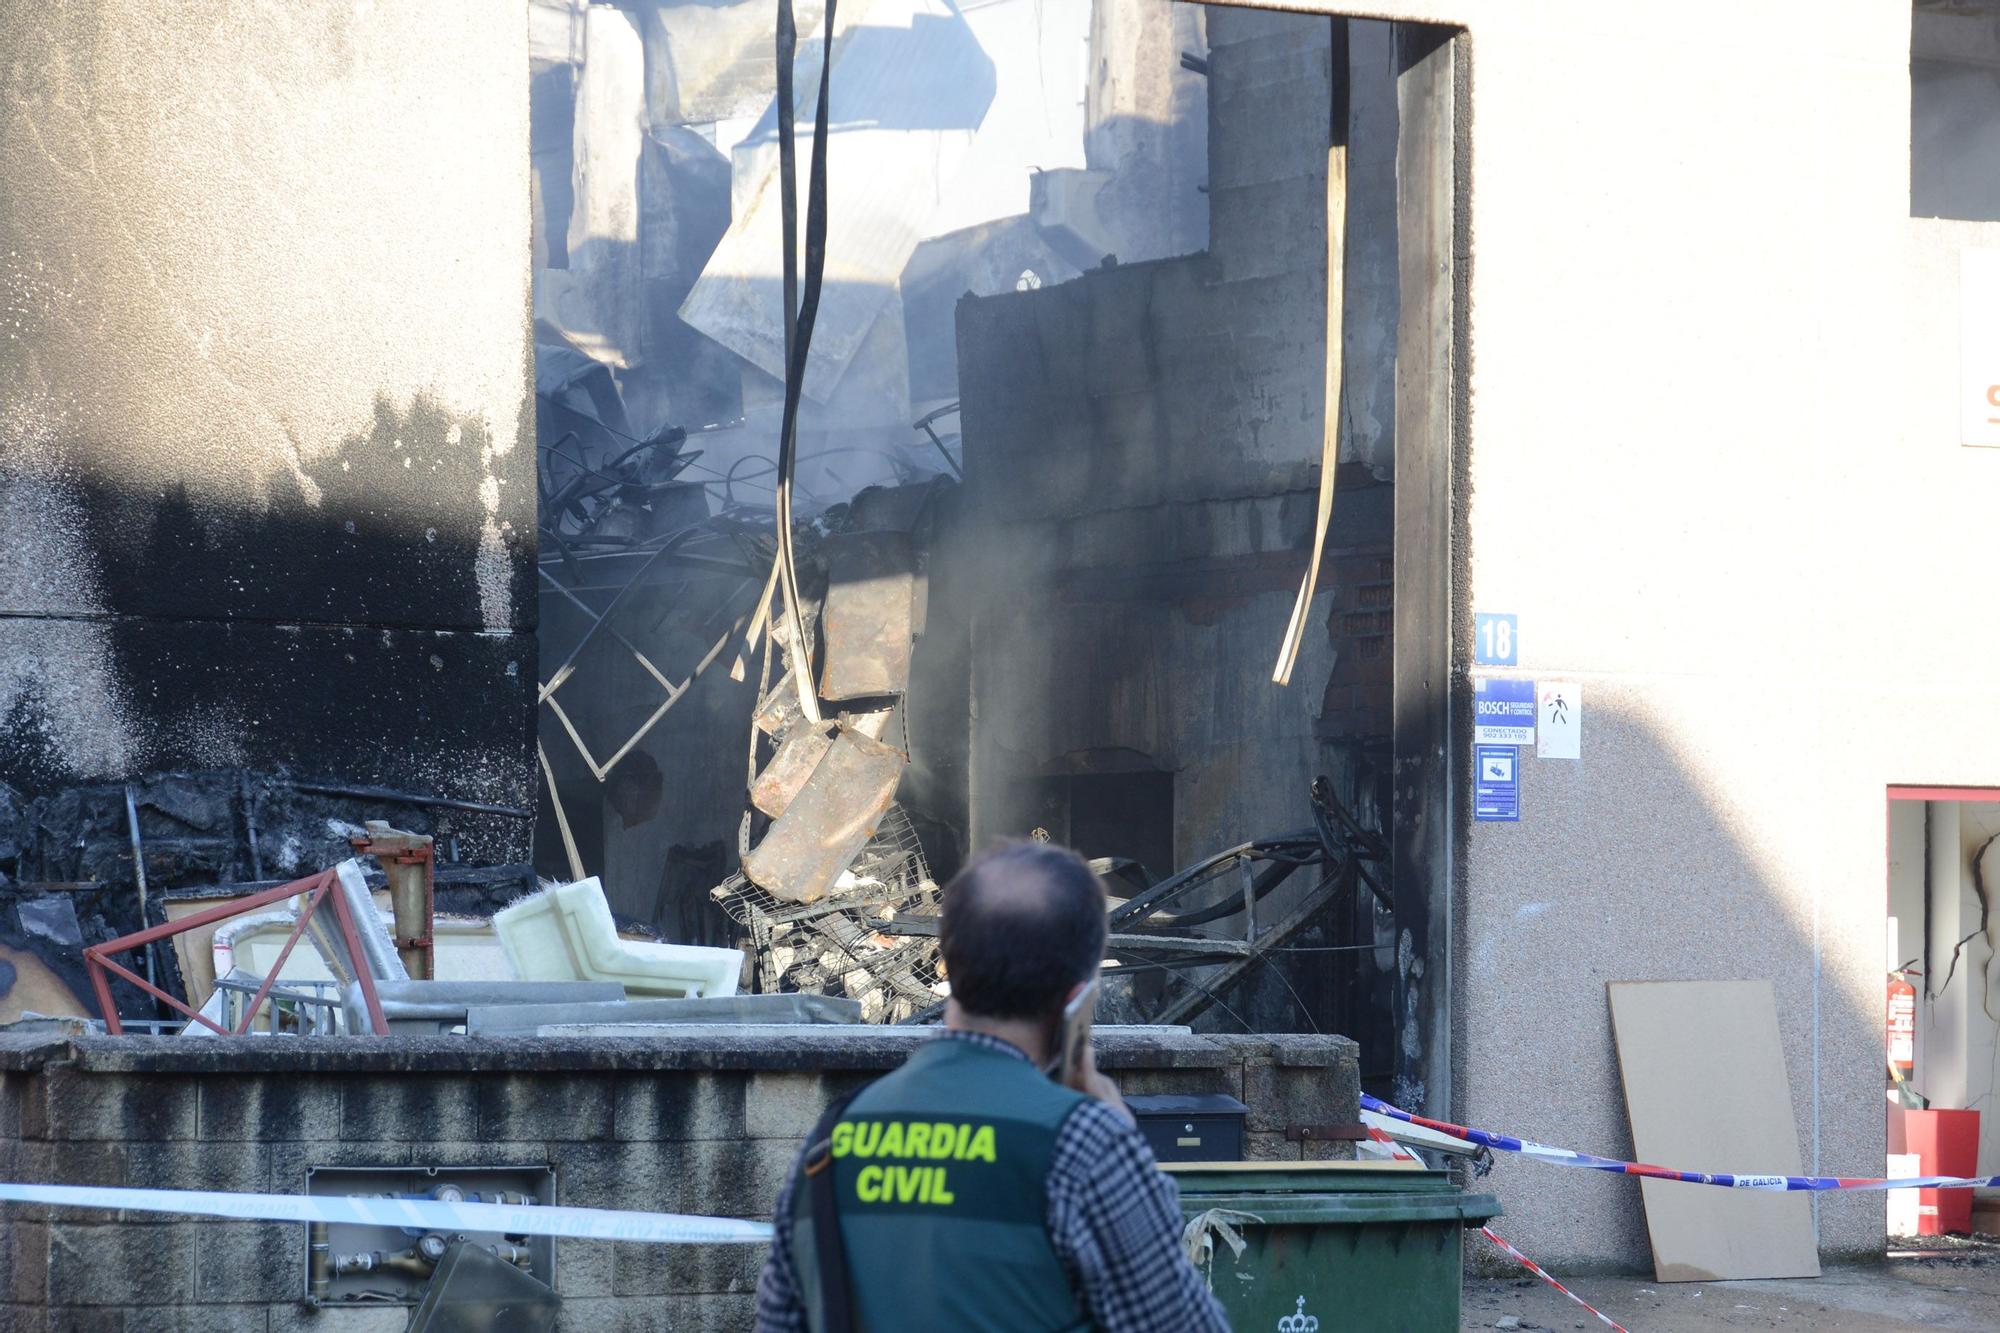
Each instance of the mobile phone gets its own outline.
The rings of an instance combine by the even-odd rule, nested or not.
[[[1072,1071],[1080,1065],[1083,1051],[1088,1044],[1099,980],[1094,978],[1087,983],[1066,1003],[1061,1016],[1056,1054],[1046,1069],[1048,1076],[1059,1082],[1064,1081]]]

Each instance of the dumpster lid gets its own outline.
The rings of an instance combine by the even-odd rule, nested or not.
[[[1182,1215],[1189,1220],[1217,1209],[1242,1216],[1231,1219],[1241,1225],[1283,1227],[1324,1224],[1359,1225],[1418,1222],[1447,1222],[1474,1227],[1503,1212],[1496,1198],[1490,1194],[1467,1194],[1454,1190],[1403,1192],[1381,1190],[1345,1193],[1228,1193],[1183,1195],[1181,1202]]]
[[[1248,1214],[1262,1224],[1278,1226],[1327,1223],[1356,1224],[1453,1220],[1463,1225],[1476,1225],[1502,1212],[1494,1195],[1464,1193],[1446,1172],[1414,1164],[1383,1161],[1184,1163],[1162,1164],[1179,1183],[1182,1209],[1189,1217],[1217,1208]]]
[[[1183,1194],[1240,1193],[1305,1193],[1316,1194],[1388,1191],[1403,1193],[1446,1193],[1457,1190],[1448,1172],[1429,1168],[1413,1161],[1387,1160],[1332,1160],[1313,1162],[1292,1161],[1182,1162],[1162,1163],[1160,1167],[1176,1179]]]

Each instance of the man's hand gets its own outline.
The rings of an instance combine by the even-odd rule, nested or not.
[[[1086,1043],[1081,1046],[1080,1058],[1063,1081],[1064,1085],[1106,1103],[1128,1123],[1136,1125],[1136,1119],[1123,1100],[1116,1084],[1096,1067],[1094,1047]]]

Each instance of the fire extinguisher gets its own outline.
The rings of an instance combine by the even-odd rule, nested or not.
[[[1888,1066],[1898,1081],[1907,1083],[1914,1073],[1914,1040],[1916,1009],[1916,990],[1900,971],[1888,973],[1887,988],[1886,1049]]]

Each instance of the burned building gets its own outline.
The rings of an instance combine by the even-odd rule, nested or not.
[[[1327,774],[1372,830],[1386,829],[1392,756],[1394,240],[1394,95],[1388,27],[1354,24],[1355,39],[1316,20],[1218,10],[1206,15],[1208,247],[1191,255],[1132,263],[1110,253],[1070,283],[962,301],[957,322],[966,464],[967,549],[948,554],[969,607],[968,829],[974,843],[1039,827],[1095,856],[1129,859],[1153,881],[1210,853],[1307,823],[1309,786]],[[1258,1027],[1369,1027],[1366,985],[1335,1006],[1332,986],[1374,969],[1373,956],[1354,952],[1332,967],[1281,963],[1292,986],[1240,998]],[[1329,156],[1324,109],[1342,109],[1344,176],[1330,193],[1353,221],[1335,255],[1352,308],[1333,424],[1326,421]],[[1316,525],[1320,467],[1331,456],[1340,474],[1318,586],[1287,686],[1272,680]],[[1340,900],[1294,921],[1318,945],[1375,942],[1374,903]],[[1266,903],[1264,925],[1290,919],[1296,902]]]
[[[917,1021],[947,993],[933,941],[939,881],[995,836],[1063,837],[1116,865],[1131,895],[1164,879],[1264,799],[1203,813],[1199,795],[1147,785],[1216,760],[1173,724],[1023,755],[1062,722],[1033,701],[981,696],[1009,590],[978,567],[1020,512],[990,483],[992,362],[960,347],[966,295],[1077,298],[1113,275],[1198,269],[1210,240],[1211,45],[1203,12],[1107,3],[849,6],[830,44],[806,36],[796,82],[832,81],[829,262],[804,374],[786,372],[779,152],[767,19],[752,6],[570,5],[345,8],[309,30],[276,8],[234,40],[148,5],[110,0],[53,15],[11,11],[3,151],[10,332],[4,387],[12,682],[5,747],[7,1013],[56,1016],[9,1035],[4,1093],[25,1177],[291,1193],[404,1187],[399,1171],[494,1172],[479,1188],[589,1206],[694,1207],[681,1163],[713,1167],[710,1208],[756,1213],[810,1109],[858,1071],[891,1065],[915,1032],[782,1041],[673,1033],[636,1062],[559,1013],[494,1059],[322,1040],[411,1024],[500,1033],[406,1007],[389,955],[414,953],[441,985],[496,967],[503,986],[553,985],[496,933],[544,875],[606,886],[586,927],[611,952],[740,945],[748,962],[719,989],[822,993],[838,1002],[742,1012]],[[217,1307],[245,1320],[356,1319],[447,1264],[262,1224],[235,1233],[36,1216],[22,1232],[8,1309]],[[1247,1143],[1262,1157],[1344,1154],[1284,1131],[1353,1119],[1359,1069],[1343,1037],[1277,1042],[1218,1018],[1228,1037],[1145,1033],[1106,1052],[1137,1088],[1240,1095],[1258,1110]],[[1313,529],[1314,370],[1258,486],[1202,479],[1174,500],[1269,530],[1132,566],[1141,577],[1179,579],[1178,561],[1217,562],[1203,604],[1291,598]],[[743,1303],[735,1269],[644,1277],[568,1243],[502,1258],[553,1284],[582,1328],[643,1288],[723,1327]],[[1359,747],[1384,735],[1380,718],[1320,743],[1309,720],[1273,725],[1290,758],[1272,847],[1288,871],[1325,862],[1330,844],[1296,839],[1321,770],[1373,821]],[[1130,962],[1210,976],[1228,1009],[1271,1010],[1280,979],[1243,979],[1249,945],[1191,930],[1162,947],[1136,921]],[[422,933],[335,862],[369,846],[392,881],[404,842],[424,848]],[[1250,77],[1324,99],[1339,81],[1327,23],[1307,19],[1301,59]],[[1277,164],[1310,235],[1327,176],[1310,154]],[[1289,710],[1310,720],[1331,660],[1316,621]],[[1019,737],[969,726],[978,707],[1019,711]],[[131,1281],[84,1283],[83,1253],[130,1266]],[[374,949],[318,943],[322,907]],[[1308,245],[1293,278],[1327,289]],[[1132,1014],[1174,998],[1141,981]],[[1020,566],[1022,593],[1061,571]]]
[[[834,933],[875,939],[974,848],[1004,837],[1051,836],[1107,863],[1134,894],[1226,849],[1311,824],[1316,778],[1377,861],[1371,876],[1301,875],[1262,907],[1263,944],[1226,965],[1161,967],[1131,988],[1129,1015],[1172,1013],[1217,1025],[1364,1031],[1390,1077],[1395,922],[1387,886],[1393,715],[1395,379],[1399,302],[1396,46],[1388,27],[1195,8],[1065,4],[1032,25],[1020,4],[964,11],[872,7],[847,16],[831,70],[827,253],[842,265],[820,303],[800,399],[796,506],[809,513],[805,666],[789,641],[762,668],[727,641],[731,626],[784,615],[769,585],[771,450],[784,399],[770,259],[774,114],[738,56],[743,33],[697,24],[677,6],[536,11],[552,26],[536,50],[540,379],[545,463],[545,747],[562,809],[544,808],[539,862],[551,873],[602,869],[616,906],[687,939],[752,935],[828,890],[760,877],[758,848],[840,734],[900,750],[907,765],[854,809],[887,828],[875,855],[909,851],[884,898]],[[863,961],[825,941],[757,949],[776,985],[818,987]],[[937,977],[897,965],[900,1000],[856,976],[872,1012],[909,1013]],[[676,303],[638,290],[597,236],[608,226]],[[1239,895],[1213,865],[1181,888],[1215,922],[1214,893]],[[684,760],[749,735],[748,786],[726,765]],[[837,712],[795,723],[774,708],[809,693]],[[681,171],[670,209],[647,194],[657,171]],[[897,960],[913,952],[907,922],[876,943]],[[1332,514],[1321,513],[1320,475],[1340,478]],[[1322,545],[1314,598],[1299,588]],[[1343,334],[1329,369],[1328,310]],[[631,640],[649,625],[662,660]],[[693,214],[715,221],[690,245]]]
[[[1178,1060],[1205,1092],[1282,1081],[1284,1031],[1320,1031],[1314,1087],[1346,1115],[1356,1085],[1413,1108],[1604,1153],[1632,1154],[1606,982],[1768,980],[1802,1171],[1880,1170],[1883,860],[1904,963],[1922,955],[1915,1086],[1957,1111],[1990,1094],[1985,849],[1997,794],[1984,621],[1951,571],[1975,567],[1991,488],[1993,10],[1981,0],[1764,8],[1716,23],[1678,8],[1387,0],[1326,15],[1126,0],[888,0],[796,12],[791,106],[781,106],[769,12],[756,4],[266,5],[223,30],[146,0],[2,10],[0,547],[2,1016],[90,1011],[76,953],[210,894],[318,871],[374,818],[435,838],[442,909],[482,917],[545,878],[600,881],[621,940],[743,949],[742,988],[847,1001],[886,1032],[808,1068],[711,1039],[621,1063],[582,1036],[528,1038],[504,1072],[442,1061],[464,1084],[396,1092],[407,1060],[289,1054],[193,1073],[107,1047],[19,1059],[38,1089],[96,1074],[173,1085],[147,1142],[197,1142],[215,1076],[311,1077],[310,1124],[361,1111],[399,1158],[466,1167],[503,1142],[609,1204],[619,1163],[690,1160],[726,1173],[745,1212],[839,1073],[883,1066],[948,989],[932,946],[938,886],[978,846],[1038,835],[1082,847],[1114,887],[1115,1014],[1196,1026],[1172,1051],[1130,1038],[1127,1069],[1164,1089]],[[1507,1161],[1495,1172],[1524,1245],[1555,1263],[1636,1264],[1649,1242],[1631,1182]],[[1540,707],[1537,684],[1565,688],[1563,742],[1495,741],[1476,721],[1489,692]],[[1843,1194],[1794,1222],[1827,1254],[1879,1251],[1881,1217]],[[578,1300],[690,1293],[597,1254],[565,1278]],[[734,1060],[699,1117],[630,1081]],[[786,263],[787,202],[810,240],[820,80],[826,78],[825,235]],[[1298,1154],[1298,1117],[1254,1106],[1258,1151]],[[247,1188],[297,1188],[291,1150],[263,1154]],[[740,1314],[742,1273],[716,1268],[700,1295]],[[787,284],[817,293],[800,364]],[[358,1138],[316,1165],[376,1165]]]

